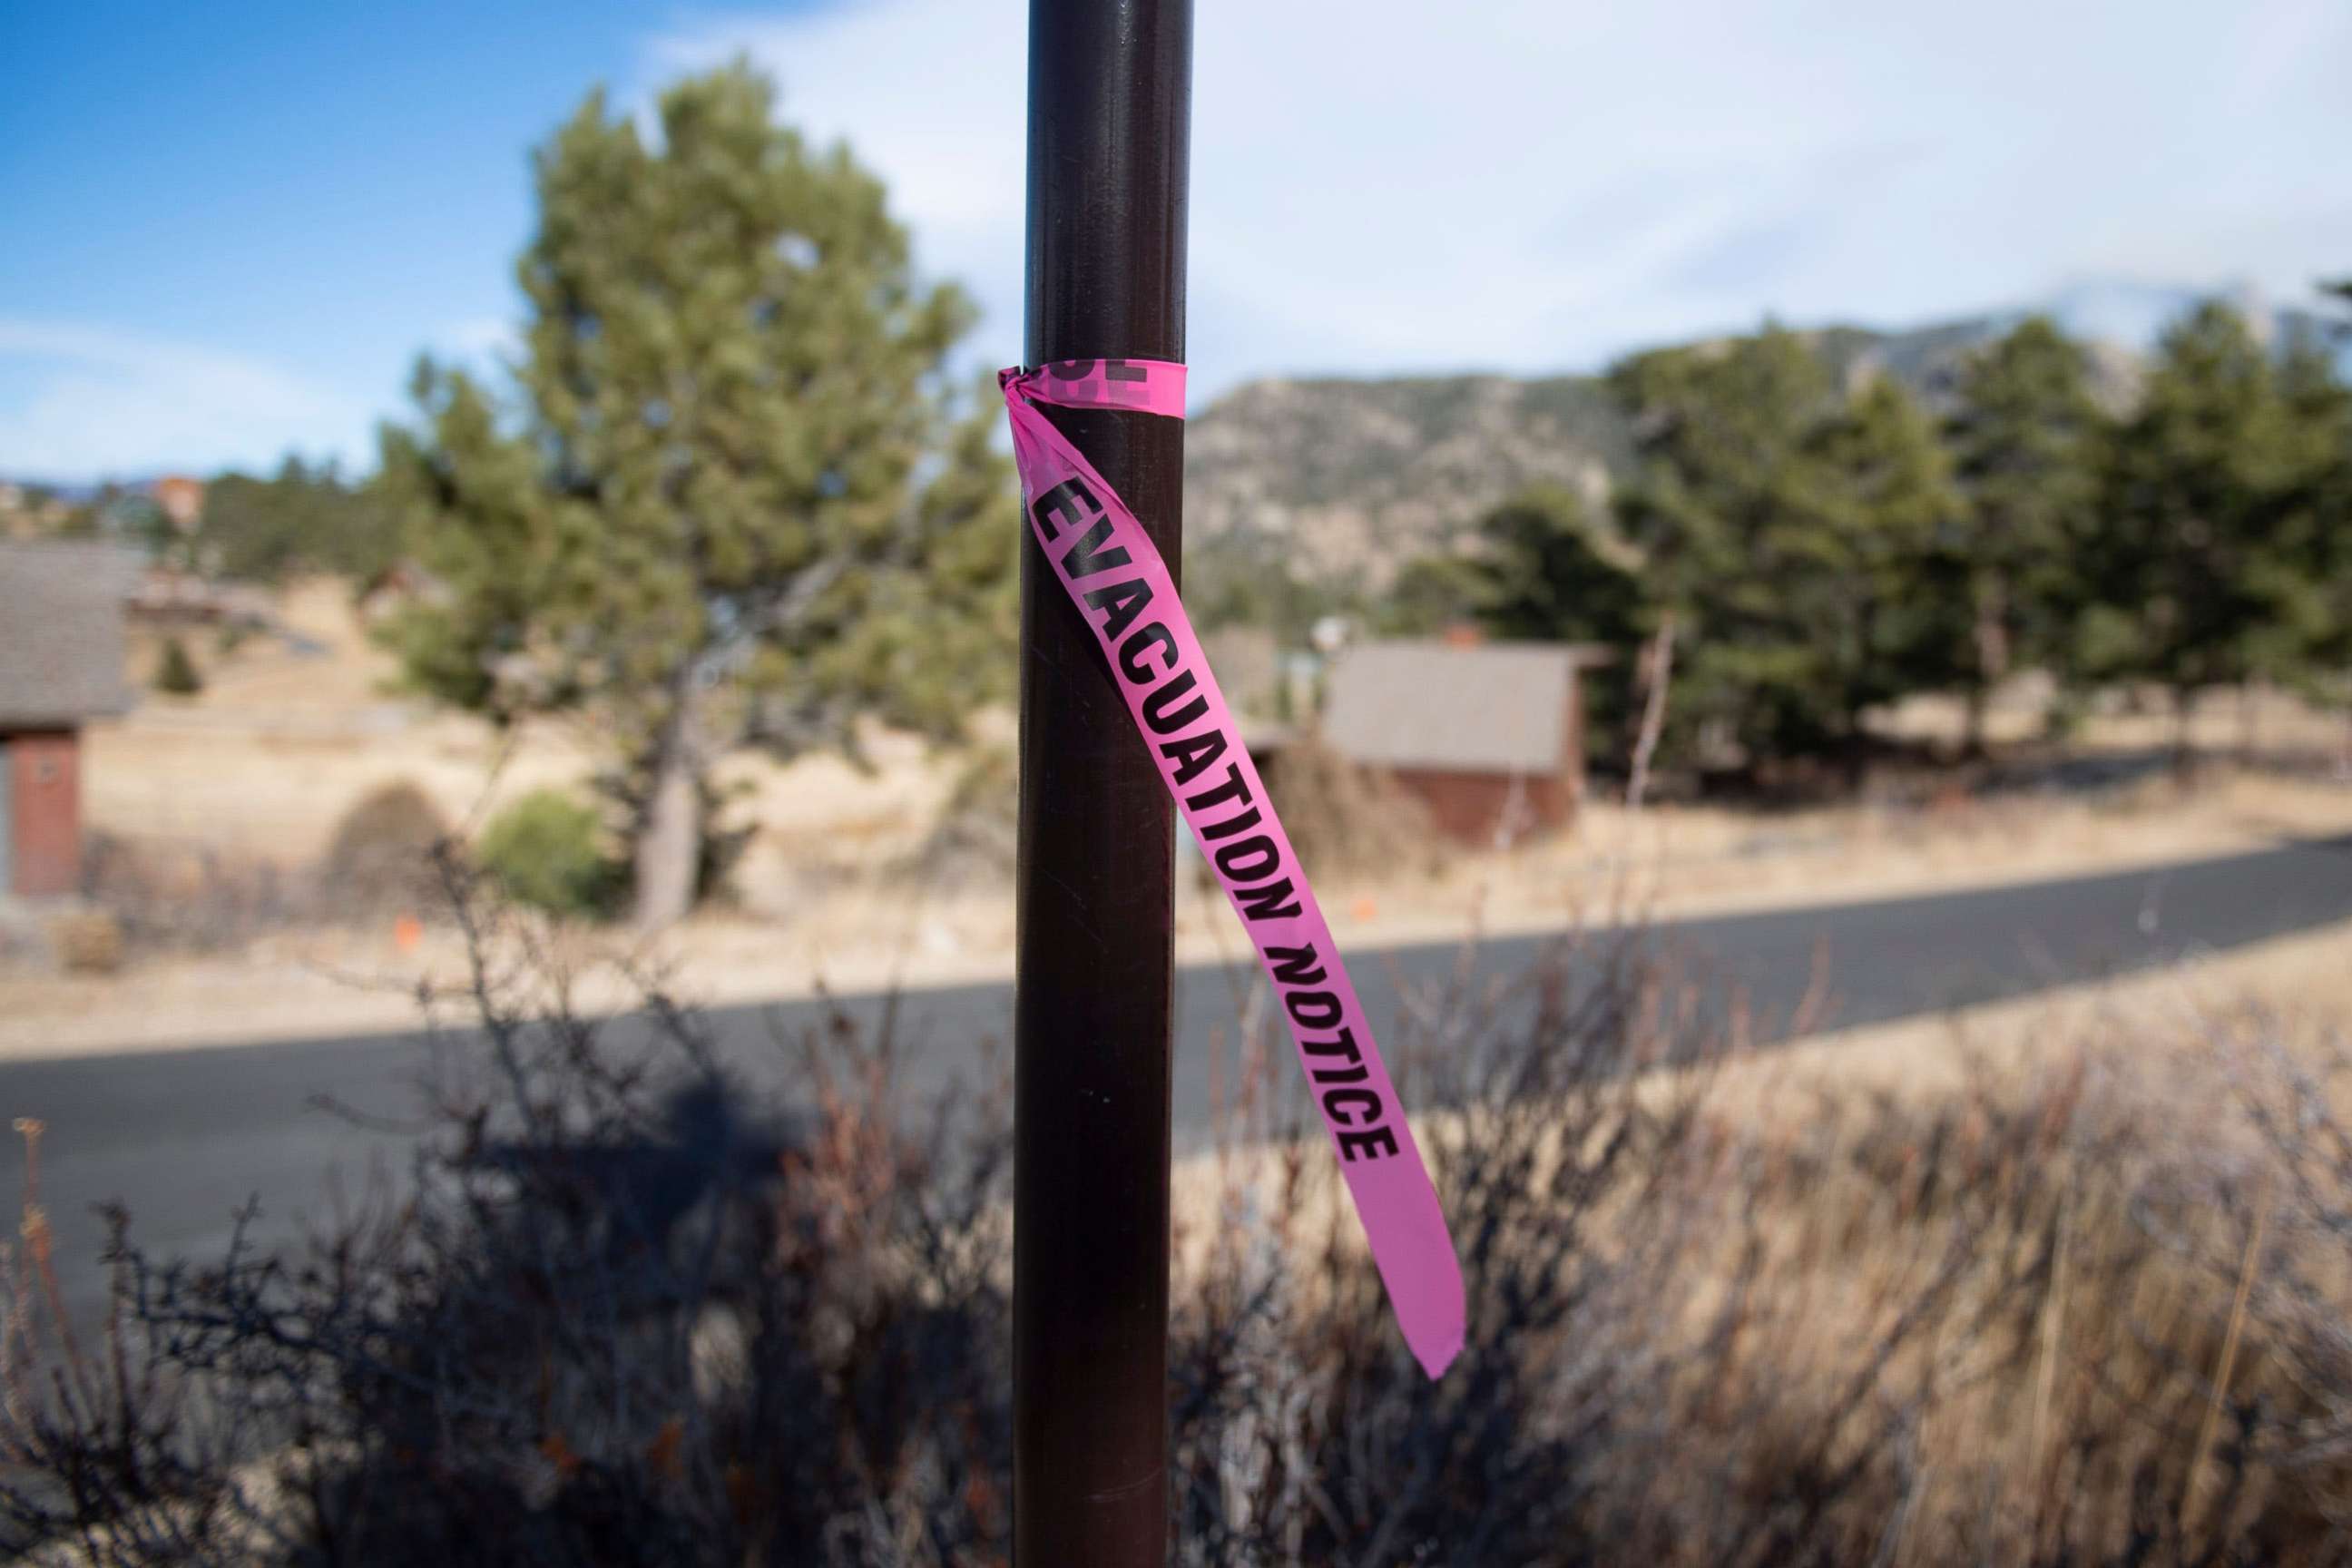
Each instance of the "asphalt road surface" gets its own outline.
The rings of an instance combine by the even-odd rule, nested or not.
[[[2008,997],[2352,919],[2352,839],[2335,839],[2134,872],[1897,900],[1695,919],[1656,925],[1641,938],[1701,992],[1714,1014],[1742,1005],[1759,1041],[1786,1037],[1798,1014],[1815,1028],[1879,1022]],[[471,1047],[409,1033],[0,1064],[0,1119],[32,1116],[47,1122],[41,1180],[70,1310],[83,1318],[103,1300],[95,1204],[118,1197],[130,1206],[137,1237],[158,1254],[216,1258],[240,1205],[258,1197],[265,1239],[333,1215],[333,1194],[362,1192],[372,1172],[398,1173],[405,1137],[314,1109],[319,1096],[387,1120],[411,1114],[427,1053]],[[1507,1013],[1556,939],[1520,937],[1487,942],[1468,954],[1457,944],[1352,951],[1350,966],[1383,1040],[1490,1005]],[[982,1075],[982,1041],[1007,1036],[1012,988],[1001,983],[904,993],[897,1005],[901,1068],[916,1100]],[[1210,1043],[1233,1025],[1247,975],[1207,965],[1183,971],[1177,989],[1175,1115],[1179,1142],[1198,1135],[1208,1112]],[[716,1010],[708,1018],[727,1063],[751,1079],[782,1076],[775,1030],[794,1031],[819,1017],[813,1003]],[[867,995],[841,1004],[871,1023],[885,999]]]

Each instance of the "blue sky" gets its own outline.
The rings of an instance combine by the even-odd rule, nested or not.
[[[1358,0],[1336,32],[1328,0],[1198,0],[1191,354],[1206,392],[1265,373],[1586,368],[1629,346],[1781,316],[1896,323],[2032,300],[2115,280],[2248,289],[2294,303],[2315,274],[2352,272],[2352,187],[2339,163],[2352,130],[2352,6],[2336,0],[1987,0],[1962,9],[1857,0],[1619,4]],[[1016,0],[865,0],[721,11],[584,0],[400,5],[100,4],[1,7],[0,472],[68,478],[268,461],[289,447],[366,464],[375,419],[397,413],[415,353],[495,356],[516,310],[510,264],[530,226],[527,153],[598,81],[637,106],[667,77],[746,50],[783,79],[786,114],[850,142],[887,178],[927,269],[964,279],[988,312],[970,357],[1005,360],[1019,344],[1023,11]]]

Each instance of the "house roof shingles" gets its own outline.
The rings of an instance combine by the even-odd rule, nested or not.
[[[1362,765],[1475,773],[1546,774],[1561,768],[1568,752],[1566,731],[1579,666],[1592,661],[1592,650],[1563,644],[1494,644],[1462,647],[1433,639],[1367,642],[1349,650],[1333,668],[1323,721],[1324,737],[1342,757]]]
[[[79,542],[0,543],[0,728],[71,726],[89,718],[127,711],[132,700],[124,679],[123,601],[135,574],[135,565],[122,550],[111,545]]]

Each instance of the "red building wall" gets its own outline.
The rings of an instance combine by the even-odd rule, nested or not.
[[[11,775],[7,795],[14,821],[5,826],[11,834],[11,891],[29,897],[74,893],[80,885],[80,827],[78,733],[68,731],[16,732],[6,736],[5,756]]]
[[[1456,840],[1483,847],[1495,845],[1503,828],[1511,839],[1563,826],[1570,821],[1580,802],[1584,782],[1584,761],[1581,740],[1583,717],[1580,684],[1571,682],[1562,751],[1556,770],[1513,778],[1509,774],[1424,768],[1393,770],[1391,775],[1398,786],[1423,802],[1439,831]]]
[[[1573,814],[1576,795],[1570,781],[1563,773],[1521,778],[1516,784],[1507,775],[1417,769],[1398,770],[1390,774],[1397,785],[1424,804],[1435,826],[1449,837],[1478,846],[1491,846],[1507,821],[1514,837],[1565,825]]]

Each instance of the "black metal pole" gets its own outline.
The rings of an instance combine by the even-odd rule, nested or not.
[[[1171,805],[1095,641],[1024,528],[1022,581],[1021,763],[1015,1023],[1014,1559],[1021,1568],[1159,1568],[1168,1551],[1166,1422],[1172,897]],[[1183,358],[1192,0],[1032,0],[1029,66],[1026,363],[1083,358]],[[1181,424],[1133,413],[1052,409],[1047,414],[1136,512],[1173,570],[1181,563]]]

